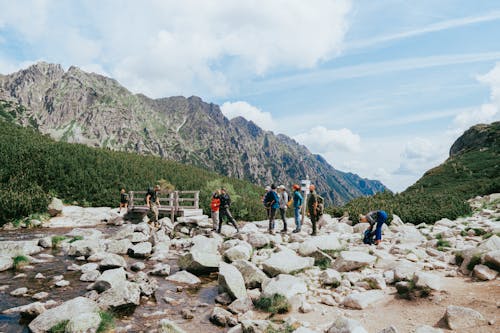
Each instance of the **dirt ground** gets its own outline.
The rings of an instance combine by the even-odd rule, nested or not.
[[[444,290],[429,297],[415,300],[400,299],[394,288],[387,288],[387,300],[383,301],[375,306],[364,310],[352,310],[322,305],[314,305],[315,311],[306,314],[292,313],[293,317],[301,321],[306,321],[316,326],[326,325],[332,322],[340,311],[348,316],[361,322],[369,333],[377,333],[393,324],[399,332],[408,333],[414,332],[416,327],[423,324],[443,329],[444,332],[468,333],[500,333],[500,279],[487,282],[473,282],[468,278],[458,277],[454,278],[444,277]],[[446,324],[442,319],[448,305],[454,305],[468,307],[480,312],[488,321],[493,320],[493,324],[469,329],[452,331],[447,328]]]

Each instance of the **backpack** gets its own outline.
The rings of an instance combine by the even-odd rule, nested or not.
[[[374,243],[375,233],[372,233],[372,230],[369,229],[364,232],[364,234],[363,243],[365,244],[372,245]]]
[[[319,195],[316,194],[316,201],[317,203],[316,212],[318,216],[322,216],[324,213],[324,198]]]
[[[274,201],[274,197],[272,193],[272,191],[268,191],[265,196],[264,199],[264,205],[266,208],[270,208]]]

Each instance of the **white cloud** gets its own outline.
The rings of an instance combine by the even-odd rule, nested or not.
[[[477,77],[479,82],[489,85],[490,91],[490,101],[481,105],[480,107],[463,111],[454,118],[453,125],[454,129],[450,133],[458,135],[469,128],[469,127],[479,123],[490,123],[494,121],[500,120],[500,63],[499,61],[492,70],[485,74]]]
[[[161,1],[135,2],[109,1],[73,1],[65,3],[50,1],[2,2],[0,20],[4,26],[18,34],[20,42],[28,44],[31,50],[36,50],[35,58],[44,57],[46,61],[63,63],[66,67],[76,65],[98,64],[132,91],[145,93],[155,97],[177,94],[209,96],[225,96],[231,91],[239,78],[262,75],[277,69],[310,68],[337,55],[342,49],[344,36],[348,28],[347,15],[351,6],[351,0],[318,0],[310,3],[299,0],[281,0],[264,2],[221,0],[216,2],[189,0],[183,1],[165,0]],[[32,11],[37,15],[28,15]]]
[[[400,157],[400,164],[398,169],[393,173],[401,175],[417,175],[436,165],[447,157],[449,146],[448,142],[440,140],[431,140],[417,137],[407,142]]]
[[[248,103],[243,101],[238,101],[236,102],[226,102],[221,105],[221,111],[227,118],[232,119],[239,116],[243,117],[248,120],[252,121],[260,127],[266,130],[275,130],[275,123],[272,116],[269,112],[264,112]]]
[[[360,136],[345,128],[338,130],[334,130],[328,129],[322,126],[317,126],[312,128],[308,131],[294,136],[294,139],[310,148],[313,152],[320,153],[325,153],[342,151],[347,152],[360,152],[360,143],[361,141]]]

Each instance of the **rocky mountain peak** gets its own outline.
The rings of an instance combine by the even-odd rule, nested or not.
[[[495,145],[500,145],[500,142],[497,141],[500,136],[500,122],[495,122],[489,125],[485,124],[479,124],[472,127],[463,133],[464,134],[457,139],[450,149],[450,157],[458,155],[466,151],[471,150],[485,149],[491,147]]]

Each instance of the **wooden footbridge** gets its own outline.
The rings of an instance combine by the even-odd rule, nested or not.
[[[158,195],[160,203],[159,211],[160,215],[170,215],[172,222],[175,216],[195,216],[203,214],[203,210],[199,208],[199,191],[175,191],[168,193],[159,191]],[[129,202],[128,211],[132,213],[146,213],[150,210],[145,201],[147,191],[129,191]]]

